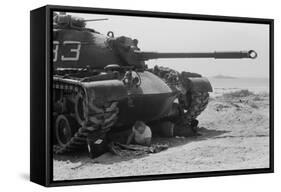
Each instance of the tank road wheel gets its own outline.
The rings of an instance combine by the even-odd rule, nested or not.
[[[91,106],[88,114],[87,121],[85,121],[80,124],[78,121],[76,113],[74,117],[67,115],[60,115],[57,117],[56,124],[55,129],[56,127],[56,137],[58,141],[59,146],[54,146],[54,153],[59,154],[67,152],[74,151],[83,147],[86,147],[87,139],[90,135],[97,131],[101,131],[105,133],[110,130],[110,129],[116,122],[118,117],[117,117],[119,110],[117,106],[118,102],[110,102],[105,104],[101,107],[94,106],[95,111]],[[84,113],[78,113],[81,114],[86,114]]]
[[[72,151],[79,148],[85,144],[86,139],[84,137],[83,139],[83,134],[76,134],[83,128],[78,129],[79,125],[75,119],[75,118],[69,115],[60,115],[56,118],[55,127],[55,135],[57,142],[58,145],[55,145],[53,149],[54,153],[58,154],[63,153],[68,151]]]
[[[66,110],[63,114],[58,115],[54,123],[55,135],[55,140],[58,140],[54,144],[54,153],[59,154],[67,152],[76,151],[83,148],[86,148],[87,140],[90,136],[96,132],[101,132],[106,133],[115,123],[117,119],[117,115],[119,111],[117,101],[111,101],[103,102],[99,104],[94,104],[94,100],[89,102],[83,89],[83,87],[76,87],[71,89],[74,91],[71,97],[72,104],[70,110]],[[57,86],[60,87],[67,87],[65,86]]]
[[[74,109],[75,113],[75,117],[79,124],[82,125],[83,123],[83,122],[87,121],[87,109],[85,101],[83,95],[80,93],[79,92],[75,98],[75,104]]]
[[[188,95],[187,96],[187,100],[189,100],[189,104],[187,107],[185,104],[184,109],[187,110],[186,114],[188,119],[194,119],[198,117],[206,108],[208,104],[209,97],[209,93],[207,92],[192,92]]]
[[[56,120],[55,125],[55,133],[56,139],[59,145],[63,147],[70,141],[73,134],[73,130],[71,128],[71,124],[73,127],[73,123],[74,119],[67,115],[59,115]]]

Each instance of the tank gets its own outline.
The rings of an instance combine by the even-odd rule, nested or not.
[[[212,87],[208,79],[197,73],[187,72],[179,72],[172,69],[159,66],[150,69],[144,62],[151,59],[180,58],[203,58],[226,59],[253,59],[257,57],[257,53],[253,50],[245,51],[217,52],[184,52],[180,53],[142,52],[138,46],[138,40],[124,36],[115,37],[111,30],[105,35],[86,27],[87,22],[103,20],[105,19],[88,20],[64,14],[55,13],[53,19],[53,79],[52,83],[53,89],[53,109],[54,153],[62,153],[70,151],[81,150],[86,147],[86,141],[89,135],[105,135],[112,130],[120,130],[131,125],[137,120],[141,120],[150,123],[164,121],[170,121],[176,124],[181,124],[182,129],[188,129],[191,121],[197,118],[207,106],[210,92],[212,92]]]

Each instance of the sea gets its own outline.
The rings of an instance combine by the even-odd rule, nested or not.
[[[215,96],[222,95],[220,94],[226,93],[233,92],[241,90],[248,90],[252,92],[257,94],[262,93],[269,93],[270,85],[269,81],[270,82],[268,78],[243,78],[245,77],[239,78],[226,78],[208,77],[209,80],[212,85],[213,89],[213,91],[212,95]]]

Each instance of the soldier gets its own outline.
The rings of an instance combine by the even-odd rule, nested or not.
[[[136,121],[133,127],[132,126],[132,131],[128,138],[127,143],[128,144],[132,143],[132,142],[137,144],[146,146],[150,146],[151,142],[152,134],[150,127],[146,125],[143,121]]]

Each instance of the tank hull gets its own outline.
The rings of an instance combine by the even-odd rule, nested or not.
[[[162,118],[168,115],[170,111],[177,96],[177,92],[173,91],[162,79],[150,72],[146,71],[138,73],[141,80],[141,84],[138,88],[128,90],[128,98],[123,100],[119,101],[119,115],[118,120],[116,125],[122,125],[131,124],[138,120],[142,120],[147,122]]]
[[[147,122],[163,118],[163,117],[168,116],[170,112],[172,109],[173,103],[176,98],[176,94],[174,93],[163,93],[161,94],[151,94],[135,95],[132,99],[133,106],[129,106],[128,103],[129,103],[128,99],[127,99],[120,101],[118,106],[119,108],[119,115],[118,120],[116,124],[116,126],[120,126],[132,124],[136,121],[138,120],[142,120],[146,122]]]

